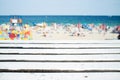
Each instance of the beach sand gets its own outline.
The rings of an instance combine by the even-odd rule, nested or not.
[[[108,31],[101,30],[97,27],[93,27],[92,30],[85,29],[81,27],[79,29],[77,26],[73,25],[67,27],[63,26],[46,26],[46,25],[43,27],[37,26],[33,26],[33,27],[28,25],[24,25],[21,30],[19,26],[17,27],[13,27],[13,30],[12,28],[11,32],[10,31],[10,27],[8,24],[8,28],[4,27],[5,26],[1,27],[0,31],[1,31],[0,37],[1,35],[1,39],[4,38],[6,38],[2,40],[117,40],[118,33],[112,33],[113,29],[112,30],[110,29],[106,30]],[[15,39],[11,39],[9,34],[8,35],[9,31],[10,33],[10,34],[14,34],[15,36],[19,34],[20,35],[19,38],[15,37],[13,38]]]
[[[83,35],[77,36],[72,36],[72,33],[68,32],[64,30],[54,30],[50,32],[47,32],[45,37],[43,33],[42,32],[42,31],[37,30],[39,31],[35,30],[32,29],[33,40],[112,40],[117,39],[118,34],[109,32],[107,32],[104,34],[105,33],[100,33],[96,31],[97,32],[92,31],[90,32],[86,30],[83,31]]]

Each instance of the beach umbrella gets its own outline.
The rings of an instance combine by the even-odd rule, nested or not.
[[[14,30],[10,33],[9,32],[9,37],[12,41],[13,40],[18,36],[15,36],[19,33],[15,30]]]
[[[26,31],[25,34],[26,35],[30,35],[30,31]]]
[[[0,35],[2,35],[2,31],[0,29]]]
[[[93,29],[91,27],[85,24],[84,24],[81,26],[85,29],[87,29],[91,31]]]
[[[15,39],[16,35],[14,33],[10,33],[9,36],[10,39],[13,40]]]

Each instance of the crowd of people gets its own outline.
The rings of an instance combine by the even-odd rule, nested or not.
[[[36,36],[35,35],[35,34],[33,35],[32,36],[32,34],[35,29],[36,33],[38,31],[40,31],[43,36],[44,37],[48,37],[46,36],[50,33],[56,32],[57,34],[57,30],[58,31],[62,33],[62,31],[65,31],[65,33],[69,33],[69,36],[77,36],[84,37],[88,34],[103,34],[103,36],[107,34],[105,33],[112,34],[110,33],[114,33],[118,34],[117,39],[120,39],[120,26],[112,27],[108,27],[108,26],[104,24],[99,24],[101,25],[97,26],[94,24],[81,24],[79,23],[75,25],[73,24],[65,26],[67,25],[59,25],[55,23],[52,23],[51,26],[48,27],[47,23],[44,22],[40,24],[36,24],[36,26],[32,27],[30,25],[26,24],[22,24],[22,20],[20,19],[10,19],[10,23],[8,24],[4,24],[0,25],[0,40],[33,40],[33,36]],[[38,34],[36,34],[36,35],[40,35]],[[63,34],[62,34],[63,36],[65,35]]]
[[[0,40],[31,40],[32,38],[32,32],[30,26],[27,24],[19,26],[16,26],[17,23],[12,23],[12,22],[9,24],[4,24],[0,25]]]

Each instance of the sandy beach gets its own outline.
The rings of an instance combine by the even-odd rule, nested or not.
[[[40,29],[36,30],[32,29],[33,40],[114,40],[115,39],[116,41],[118,34],[116,33],[112,33],[111,31],[103,32],[105,31],[102,32],[98,32],[100,31],[93,29],[95,30],[90,31],[86,29],[80,30],[82,31],[78,31],[76,30],[75,32],[74,28],[76,28],[74,25],[73,31],[70,32],[63,28],[61,29],[52,30],[52,26],[48,26],[50,27],[46,27],[44,30]],[[75,33],[77,34],[74,34]],[[78,34],[80,35],[77,35]]]
[[[18,27],[12,27],[12,31],[10,28],[10,25],[6,25],[2,27],[1,25],[0,29],[1,35],[1,40],[116,40],[118,35],[118,33],[112,33],[113,29],[110,29],[106,31],[102,30],[98,27],[93,27],[92,30],[85,29],[81,27],[79,29],[78,26],[74,25],[67,26],[67,27],[55,25],[47,26],[46,24],[44,25],[43,23],[43,26],[34,26],[32,27],[26,24],[26,26],[25,24],[22,28]],[[10,33],[14,34],[14,38],[10,38]],[[7,39],[6,37],[7,35]]]
[[[50,35],[46,37],[42,36],[44,35],[38,34],[37,33],[33,31],[33,36],[34,34],[33,39],[34,40],[110,40],[117,39],[118,34],[111,34],[113,33],[104,35],[100,34],[89,34],[84,37],[72,36],[70,34],[66,33],[56,33],[58,34],[55,33],[51,34],[47,34]]]

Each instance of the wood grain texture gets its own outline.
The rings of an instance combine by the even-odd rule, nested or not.
[[[96,80],[100,79],[109,80],[120,80],[120,73],[113,73],[109,72],[111,73],[0,73],[0,79],[3,80],[17,80],[15,79],[20,80],[49,80],[47,79],[52,80]]]
[[[0,41],[0,80],[48,80],[74,80],[96,80],[100,79],[109,80],[120,80],[120,41],[115,40],[97,41],[76,41],[72,40],[66,41],[55,41],[51,40],[45,41],[34,41],[30,40],[32,41]]]

